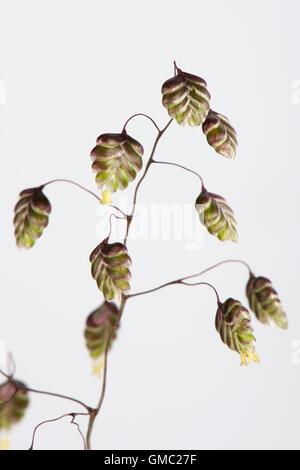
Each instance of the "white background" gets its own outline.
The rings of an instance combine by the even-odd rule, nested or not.
[[[104,449],[288,449],[300,447],[299,427],[300,365],[299,342],[300,336],[299,291],[299,142],[300,94],[296,87],[300,78],[299,55],[299,1],[272,0],[180,1],[33,1],[0,1],[0,78],[7,86],[6,104],[0,105],[1,203],[1,321],[0,338],[14,354],[18,377],[32,387],[72,395],[94,405],[99,397],[100,381],[91,374],[91,364],[82,335],[86,315],[103,301],[90,274],[89,253],[102,240],[97,231],[101,211],[93,198],[70,185],[56,184],[45,190],[53,206],[49,227],[31,251],[19,251],[15,246],[12,223],[13,210],[19,191],[57,177],[70,177],[96,191],[89,154],[97,136],[104,132],[120,132],[125,119],[135,112],[147,112],[163,127],[169,118],[161,103],[161,84],[173,75],[173,59],[186,71],[205,77],[212,96],[211,107],[228,116],[238,132],[239,146],[236,161],[228,161],[208,146],[200,129],[181,128],[174,122],[160,143],[156,157],[181,163],[201,173],[209,190],[223,195],[234,209],[239,225],[239,244],[223,244],[197,226],[204,239],[203,248],[188,251],[185,240],[130,240],[128,245],[132,261],[132,291],[143,290],[202,269],[228,257],[247,259],[256,274],[271,278],[280,295],[289,319],[289,331],[269,328],[253,320],[261,364],[240,368],[238,355],[224,346],[214,328],[216,304],[214,295],[207,287],[170,287],[149,296],[134,298],[127,305],[118,339],[110,355],[107,394],[93,434],[93,448]],[[152,167],[139,195],[140,203],[193,203],[200,191],[198,179],[174,167]],[[11,433],[13,449],[28,449],[35,424],[79,408],[63,400],[34,395],[25,418]],[[202,278],[215,284],[223,300],[230,295],[246,303],[244,290],[248,274],[242,265],[226,265]],[[75,427],[65,421],[41,427],[36,439],[37,449],[76,449],[83,446]],[[156,132],[143,117],[129,123],[128,132],[144,144],[147,158]]]

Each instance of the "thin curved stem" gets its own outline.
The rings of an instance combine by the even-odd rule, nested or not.
[[[91,450],[91,436],[95,420],[102,406],[105,394],[106,389],[107,377],[107,364],[108,352],[111,340],[120,323],[124,309],[127,300],[127,296],[122,295],[121,306],[120,304],[119,314],[116,322],[113,327],[107,340],[104,355],[104,365],[103,378],[100,397],[96,408],[90,414],[87,433],[86,438],[87,450]]]
[[[85,451],[87,447],[86,445],[86,441],[78,423],[75,422],[76,415],[77,416],[87,416],[90,414],[88,413],[80,413],[70,412],[72,413],[67,413],[58,417],[53,419],[45,420],[38,424],[34,429],[31,444],[29,449],[27,450],[33,450],[33,448],[35,440],[35,436],[37,431],[42,425],[54,422],[59,421],[59,420],[69,416],[72,418],[70,424],[74,424],[77,428],[83,440],[84,445],[84,449]]]
[[[11,352],[9,352],[7,358],[7,364],[8,374],[11,378],[12,377],[15,375],[16,368],[16,364],[15,361]]]
[[[159,133],[160,131],[160,129],[154,120],[150,116],[143,113],[137,113],[128,118],[124,125],[122,132],[122,133],[126,132],[126,127],[129,122],[134,118],[138,116],[142,116],[147,118],[147,119],[151,121]]]
[[[215,287],[211,284],[207,282],[203,282],[193,283],[192,284],[182,281],[178,283],[186,286],[194,286],[205,285],[211,288],[215,293],[217,300],[218,305],[220,304],[220,300],[219,295]]]
[[[107,241],[110,238],[112,230],[112,218],[114,217],[119,220],[126,220],[128,219],[126,215],[125,217],[120,217],[115,214],[111,214],[109,218],[109,233],[107,237]]]
[[[101,201],[101,197],[100,199],[99,196],[92,191],[88,189],[76,182],[72,180],[67,179],[63,179],[59,178],[60,179],[54,179],[40,186],[43,188],[48,185],[59,182],[62,182],[72,184],[76,186],[95,197],[98,201],[99,202]]]
[[[138,296],[143,295],[157,291],[165,287],[176,284],[178,284],[182,281],[180,279],[176,279],[178,280],[171,281],[161,285],[154,288],[131,294],[128,294],[127,298],[130,299]]]
[[[172,281],[164,284],[155,288],[145,291],[134,294],[129,294],[127,297],[128,299],[134,297],[154,292],[159,290],[165,287],[173,285],[180,285],[191,286],[206,285],[213,289],[215,293],[217,298],[217,302],[219,303],[220,301],[218,293],[214,286],[211,284],[206,282],[190,283],[185,282],[183,279],[177,279],[179,280]]]
[[[75,398],[71,397],[61,394],[50,392],[42,391],[35,389],[34,389],[27,387],[21,387],[18,389],[22,390],[26,390],[26,391],[38,394],[46,395],[54,397],[59,398],[65,399],[73,402],[83,407],[90,413],[93,409],[80,400],[79,400]]]
[[[173,62],[174,70],[174,76],[176,76],[177,72],[177,67],[175,59]]]
[[[130,227],[135,210],[136,203],[138,191],[140,186],[142,182],[146,176],[150,167],[153,162],[153,156],[154,156],[157,145],[160,139],[170,125],[173,120],[172,118],[161,131],[159,131],[154,143],[151,153],[143,174],[138,183],[135,189],[133,200],[133,205],[131,213],[128,217],[127,229],[126,232],[124,240],[124,244],[126,245]]]
[[[177,65],[175,60],[173,61],[174,67],[174,73],[175,77],[179,72],[183,72],[182,71]]]
[[[187,276],[181,279],[184,280],[191,279],[197,277],[206,273],[224,264],[231,263],[239,263],[244,265],[248,270],[250,275],[252,274],[251,268],[250,268],[249,264],[242,260],[236,259],[231,259],[227,260],[224,260],[213,265],[207,268],[199,273],[189,276]]]
[[[84,407],[90,413],[93,409],[80,400],[77,399],[72,397],[57,393],[44,391],[39,390],[25,386],[20,386],[20,384],[16,383],[16,382],[11,375],[6,374],[3,370],[0,369],[0,374],[1,374],[11,383],[16,387],[16,394],[18,390],[23,390],[34,393],[39,394],[51,396],[68,400],[73,402]]]
[[[72,180],[66,179],[54,179],[42,185],[41,184],[41,188],[45,188],[44,187],[53,183],[62,182],[72,184],[76,186],[86,192],[90,194],[100,202],[101,202],[101,199],[97,194],[81,185],[78,183]],[[110,207],[117,210],[118,211],[125,217],[127,217],[127,214],[119,208],[117,206],[110,204],[109,207]]]
[[[107,341],[104,354],[104,364],[103,379],[99,401],[96,409],[93,410],[90,414],[86,438],[87,448],[89,451],[91,448],[91,437],[93,429],[94,423],[100,410],[102,406],[105,394],[106,389],[107,375],[107,366],[108,352],[111,339],[114,333],[118,327],[120,323],[121,319],[128,297],[127,295],[122,295],[121,303],[119,311],[119,315],[117,321],[112,329]],[[161,137],[165,132],[171,123],[173,119],[171,119],[162,130],[158,130],[158,134],[156,138],[149,158],[147,163],[143,174],[136,186],[134,193],[133,200],[133,204],[131,214],[127,216],[127,225],[126,232],[124,240],[124,245],[126,246],[128,236],[131,223],[134,215],[136,202],[139,188],[142,182],[146,176],[148,171],[150,167],[153,162],[153,157],[158,143]]]
[[[229,259],[231,260],[225,260],[218,263],[214,265],[209,267],[202,271],[198,273],[180,278],[166,283],[157,287],[147,290],[139,292],[132,294],[128,294],[127,298],[129,299],[130,298],[150,293],[154,292],[170,285],[182,283],[184,281],[198,277],[226,263],[240,263],[246,266],[249,271],[250,276],[252,273],[250,267],[245,261],[241,260],[233,260]]]
[[[0,374],[1,374],[10,381],[13,381],[13,377],[12,379],[13,376],[10,374],[5,373],[1,368],[0,370]]]
[[[87,447],[85,438],[80,428],[79,424],[75,422],[75,416],[90,416],[94,411],[94,409],[90,407],[80,400],[65,395],[52,392],[48,392],[39,390],[24,386],[22,386],[14,380],[12,375],[7,374],[0,369],[0,373],[16,388],[13,394],[9,399],[1,404],[4,405],[14,398],[18,391],[22,390],[33,393],[55,397],[65,399],[73,402],[84,407],[87,411],[86,413],[78,412],[74,412],[65,414],[57,418],[46,420],[40,423],[34,428],[31,445],[29,450],[33,450],[34,442],[36,433],[39,427],[45,424],[57,421],[65,417],[70,416],[72,417],[71,424],[73,424],[77,427],[78,431],[82,438],[84,445],[84,451]]]
[[[123,218],[127,218],[128,216],[127,214],[116,206],[111,204],[111,205],[108,206],[110,207],[117,210],[118,211],[125,217]]]
[[[161,161],[153,160],[153,163],[158,164],[170,165],[173,166],[178,167],[186,171],[195,175],[200,179],[202,187],[202,191],[204,189],[204,185],[203,178],[195,171],[179,164],[173,162]]]

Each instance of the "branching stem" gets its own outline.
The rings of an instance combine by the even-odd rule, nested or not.
[[[25,386],[20,386],[20,384],[15,381],[12,376],[7,374],[2,370],[0,368],[0,374],[4,376],[9,382],[13,384],[16,389],[16,394],[18,390],[25,390],[25,391],[34,393],[38,394],[51,396],[68,400],[73,402],[83,407],[90,413],[93,409],[80,400],[77,399],[69,396],[52,392],[50,392],[39,390]]]
[[[153,158],[156,150],[157,145],[160,139],[167,129],[173,120],[172,118],[163,129],[159,131],[154,143],[150,156],[145,168],[144,172],[137,185],[135,189],[133,200],[133,205],[131,213],[128,217],[127,227],[125,236],[124,240],[124,244],[126,245],[130,227],[132,220],[134,215],[137,197],[138,191],[140,187],[140,186],[147,174],[150,167],[153,162]]]
[[[158,164],[170,165],[173,166],[178,167],[197,176],[200,179],[202,187],[202,191],[204,189],[204,185],[203,178],[195,171],[179,164],[172,162],[161,161],[153,160],[153,163]]]
[[[119,315],[117,321],[112,329],[106,344],[104,355],[104,365],[103,378],[99,401],[96,409],[91,412],[90,414],[87,433],[86,437],[86,441],[87,449],[90,450],[91,448],[91,437],[94,423],[99,412],[102,406],[105,394],[106,389],[107,373],[107,364],[108,352],[111,339],[114,333],[118,327],[120,323],[121,319],[128,297],[127,295],[122,295],[121,303],[119,311]],[[126,245],[127,240],[131,223],[134,215],[136,202],[139,188],[142,182],[146,176],[150,167],[153,162],[153,159],[157,145],[160,139],[167,129],[173,120],[171,119],[163,129],[161,130],[156,126],[158,130],[158,134],[156,138],[149,158],[147,163],[143,174],[136,186],[133,198],[133,204],[131,214],[127,216],[127,225],[126,232],[124,240],[124,245]],[[124,128],[127,124],[126,122]]]
[[[90,194],[100,202],[101,202],[101,199],[97,194],[81,185],[78,183],[72,180],[66,179],[54,179],[40,186],[42,188],[53,183],[62,182],[72,184],[76,186],[86,192]],[[111,204],[111,205],[108,206],[110,207],[117,210],[119,212],[125,217],[127,217],[127,213],[126,215],[121,209],[116,206]]]
[[[109,233],[107,238],[109,239],[111,235],[112,229],[112,219],[113,217],[119,220],[128,220],[128,217],[126,216],[120,217],[115,214],[111,214],[109,218]]]
[[[121,303],[117,320],[114,325],[107,340],[104,355],[104,363],[103,378],[100,396],[97,407],[90,413],[87,433],[86,438],[86,442],[87,450],[91,450],[91,436],[95,420],[102,406],[105,394],[106,389],[107,375],[107,361],[109,346],[112,338],[120,323],[124,309],[127,300],[126,296],[122,295]]]
[[[145,291],[127,295],[122,295],[121,303],[119,311],[119,315],[117,321],[112,329],[106,344],[104,355],[104,365],[103,378],[99,401],[97,407],[90,412],[88,427],[86,438],[86,446],[89,451],[91,448],[91,437],[94,424],[102,406],[106,390],[107,376],[107,364],[109,345],[114,333],[118,327],[120,323],[127,300],[130,298],[156,291],[164,287],[175,284],[180,284],[188,286],[205,285],[210,287],[214,292],[216,296],[218,304],[220,303],[218,292],[213,285],[206,282],[200,282],[192,284],[184,282],[188,280],[199,276],[225,263],[234,262],[238,262],[244,264],[248,269],[251,274],[250,266],[245,262],[241,260],[225,260],[210,267],[196,274],[171,281],[155,288]],[[139,189],[148,172],[150,167],[153,163],[177,166],[196,175],[200,179],[203,190],[204,186],[202,177],[197,173],[181,165],[170,162],[160,162],[153,159],[158,142],[171,123],[172,118],[162,130],[158,130],[158,134],[156,138],[149,158],[142,176],[137,184],[134,192],[132,209],[131,213],[127,216],[127,226],[124,241],[124,245],[126,245],[131,224],[135,211],[137,197]]]
[[[214,292],[217,298],[218,305],[220,301],[218,293],[213,285],[206,282],[188,283],[187,280],[195,278],[225,263],[238,262],[244,264],[251,275],[251,270],[248,264],[241,260],[224,260],[196,274],[180,278],[166,283],[155,288],[127,295],[122,295],[118,318],[113,327],[107,340],[104,355],[104,365],[103,378],[99,400],[96,408],[91,408],[81,401],[67,396],[55,393],[41,391],[30,388],[23,388],[30,392],[48,395],[73,401],[86,409],[88,413],[68,413],[53,419],[44,421],[37,425],[34,430],[30,450],[32,450],[37,429],[44,424],[56,421],[68,416],[72,418],[71,423],[76,425],[80,434],[83,439],[85,449],[91,450],[91,437],[94,424],[102,406],[105,395],[107,379],[108,357],[108,353],[111,340],[120,323],[127,300],[134,297],[157,291],[165,287],[176,284],[189,286],[204,285],[209,286]],[[134,193],[131,213],[128,215],[114,205],[109,206],[118,210],[127,221],[127,225],[124,240],[124,245],[126,246],[127,241],[131,224],[134,216],[138,192],[140,187],[148,172],[150,167],[153,163],[158,164],[175,166],[180,168],[195,175],[200,179],[203,191],[204,185],[202,177],[195,171],[173,162],[161,161],[154,160],[154,156],[158,142],[170,125],[173,119],[170,120],[162,130],[157,125],[155,121],[149,116],[140,112],[130,117],[125,124],[122,132],[126,132],[126,127],[130,120],[137,116],[143,116],[149,119],[157,129],[158,133],[148,160],[143,174],[137,184]],[[90,194],[100,202],[102,201],[95,193],[76,182],[68,179],[54,179],[41,186],[42,188],[53,183],[60,182],[70,183],[76,186]],[[75,417],[79,415],[89,416],[88,429],[85,439],[79,426],[75,421]],[[1,374],[14,383],[12,376],[7,374],[0,370]],[[111,233],[111,220],[113,216],[119,218],[113,213],[109,220]],[[175,72],[179,70],[174,61]]]
[[[214,292],[216,296],[218,305],[220,304],[220,300],[219,295],[215,287],[211,284],[207,282],[203,282],[191,283],[191,284],[184,281],[180,281],[179,284],[187,286],[194,286],[205,285],[211,288]]]
[[[160,131],[160,129],[156,123],[150,116],[143,113],[137,113],[128,118],[128,119],[125,123],[123,128],[122,133],[126,132],[126,127],[129,122],[134,118],[138,116],[142,116],[147,118],[147,119],[151,121],[159,133]]]
[[[79,424],[75,422],[75,418],[78,416],[87,416],[90,414],[88,413],[84,413],[70,412],[72,413],[67,413],[53,419],[45,420],[40,423],[35,427],[33,432],[32,441],[29,449],[27,450],[33,450],[35,439],[36,433],[39,428],[45,424],[56,422],[64,418],[69,416],[72,418],[70,423],[75,425],[77,428],[79,433],[83,440],[84,448],[85,451],[87,448],[86,441],[84,436],[80,428]]]
[[[99,203],[101,200],[101,198],[96,194],[92,191],[88,189],[76,182],[72,180],[61,178],[57,179],[54,179],[40,186],[43,188],[48,185],[59,182],[62,182],[72,184],[78,187],[84,191],[90,194],[98,200]]]
[[[213,265],[198,273],[180,278],[166,283],[157,287],[147,290],[128,295],[127,298],[131,298],[142,295],[154,292],[170,285],[177,284],[182,284],[185,282],[184,281],[198,277],[222,265],[226,263],[240,263],[246,266],[249,271],[250,276],[252,273],[250,267],[245,261],[241,260],[235,260],[229,259],[231,260],[225,260]],[[188,285],[197,285],[195,284],[185,284]]]

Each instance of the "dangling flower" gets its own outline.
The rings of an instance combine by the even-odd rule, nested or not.
[[[104,356],[103,354],[97,359],[93,359],[93,375],[98,376],[96,377],[101,378],[102,372],[104,368]]]
[[[220,335],[222,340],[230,349],[239,353],[241,358],[241,364],[246,366],[252,362],[259,362],[258,355],[255,346],[255,338],[253,334],[253,329],[250,323],[250,315],[247,309],[238,301],[229,297],[223,304],[219,303],[219,304],[216,316],[215,326]]]
[[[127,248],[124,244],[117,242],[111,244],[107,243],[108,239],[105,239],[94,249],[90,256],[91,268],[91,272],[93,277],[96,281],[99,289],[103,292],[105,299],[109,301],[113,300],[114,298],[119,299],[122,293],[127,294],[131,288],[129,283],[131,275],[129,268],[131,264],[131,259],[128,254]]]
[[[29,403],[28,394],[25,387],[24,383],[14,380],[12,381],[7,381],[0,386],[0,430],[9,430],[11,426],[19,422],[23,417],[26,409]]]
[[[143,155],[143,146],[124,131],[120,134],[103,134],[98,137],[97,144],[93,149],[91,153],[91,157],[93,161],[92,168],[96,173],[96,182],[101,191],[104,187],[112,192],[118,190],[123,190],[127,188],[128,184],[136,178],[137,172],[141,170],[143,163],[142,159]]]
[[[195,75],[184,72],[177,67],[176,66],[177,75],[165,81],[162,87],[162,104],[167,110],[170,117],[176,119],[177,123],[183,126],[187,124],[192,127],[201,125],[205,120],[210,108],[210,94],[207,89],[207,85],[205,80]]]
[[[208,192],[206,189],[202,189],[202,191],[196,200],[195,205],[196,211],[198,212],[200,221],[212,235],[216,236],[219,240],[224,242],[227,241],[237,242],[238,236],[236,225],[237,225],[232,209],[228,205],[225,199],[221,196]]]
[[[10,441],[9,437],[5,434],[4,433],[2,437],[0,431],[0,450],[9,450],[10,448]]]
[[[100,204],[105,205],[111,204],[112,203],[111,194],[109,190],[104,190],[102,193],[102,197],[100,201]]]
[[[98,376],[100,376],[104,366],[104,354],[108,339],[111,333],[112,329],[116,322],[119,314],[119,308],[113,303],[105,301],[102,305],[91,313],[87,318],[84,334],[86,341],[86,346],[89,351],[90,355],[93,360],[93,373]],[[114,333],[109,345],[111,347],[113,342],[116,338],[116,333]]]
[[[42,187],[38,187],[36,188],[30,188],[22,191],[19,196],[19,199],[14,209],[14,223],[16,243],[18,247],[27,249],[31,248],[42,234],[49,221],[49,215],[51,211],[51,205],[49,201],[42,191]]]
[[[205,121],[202,125],[203,132],[204,132],[207,138],[209,145],[213,147],[217,153],[221,155],[230,159],[234,159],[235,157],[237,146],[238,145],[237,140],[236,133],[234,129],[231,125],[227,117],[210,109]]]
[[[255,314],[258,320],[264,324],[275,325],[283,329],[287,329],[288,325],[287,318],[280,300],[277,293],[269,279],[262,277],[256,277],[251,273],[246,289],[246,294],[248,298],[250,307]]]

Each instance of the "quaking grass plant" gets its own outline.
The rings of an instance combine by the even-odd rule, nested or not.
[[[100,191],[99,195],[71,180],[56,179],[33,188],[23,190],[15,207],[14,222],[16,243],[19,248],[31,249],[47,226],[51,212],[51,204],[45,193],[47,186],[57,182],[64,182],[76,185],[96,198],[101,204],[111,206],[110,223],[113,216],[126,220],[125,238],[110,244],[110,234],[96,246],[90,255],[91,274],[103,296],[103,303],[87,316],[84,334],[87,349],[93,361],[96,373],[103,367],[103,377],[98,404],[92,407],[74,398],[30,388],[22,382],[14,378],[15,370],[11,373],[1,372],[5,380],[0,387],[0,429],[8,429],[20,421],[28,405],[30,392],[50,395],[69,400],[82,406],[82,413],[74,412],[38,424],[34,429],[30,449],[33,449],[36,432],[41,425],[69,416],[72,424],[76,425],[82,437],[84,449],[91,449],[91,437],[94,423],[101,409],[105,394],[109,350],[116,339],[122,316],[128,301],[134,297],[150,293],[174,284],[189,285],[208,285],[216,295],[216,308],[215,327],[225,345],[240,355],[241,365],[247,366],[250,362],[259,362],[250,312],[240,301],[232,298],[221,300],[215,286],[203,281],[192,281],[225,263],[241,263],[249,270],[249,276],[246,291],[250,309],[260,322],[287,329],[287,318],[275,289],[268,278],[254,275],[246,261],[233,259],[222,261],[195,274],[173,280],[157,287],[140,292],[130,293],[131,259],[126,245],[135,210],[139,189],[146,176],[151,165],[171,165],[176,166],[197,176],[200,182],[199,193],[195,198],[195,207],[202,225],[221,242],[238,242],[237,225],[233,211],[223,196],[211,192],[205,187],[203,178],[195,171],[173,162],[155,160],[154,156],[158,143],[173,121],[177,125],[201,128],[208,143],[218,154],[229,159],[235,159],[238,144],[236,133],[228,118],[212,109],[210,103],[211,97],[205,80],[195,75],[181,71],[174,61],[174,75],[162,85],[162,102],[170,118],[162,130],[151,117],[142,113],[135,114],[127,120],[121,132],[100,134],[91,153],[92,169],[95,173],[95,181]],[[149,157],[145,160],[143,146],[126,131],[127,123],[137,116],[143,116],[151,121],[158,132]],[[138,173],[142,174],[135,187],[131,212],[128,214],[112,204],[112,193],[124,190],[136,180]],[[76,422],[76,416],[87,416],[87,431],[85,436]]]

